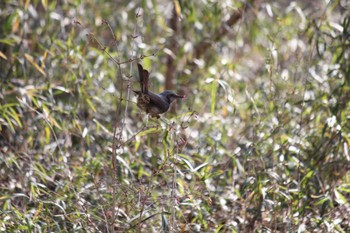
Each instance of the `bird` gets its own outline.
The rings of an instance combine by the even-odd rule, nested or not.
[[[148,90],[149,80],[149,72],[145,69],[144,69],[142,65],[138,63],[137,65],[139,74],[140,90],[138,91],[133,90],[137,97],[137,105],[140,109],[144,111],[152,117],[160,118],[159,114],[165,113],[170,109],[171,103],[177,99],[184,99],[186,95],[179,95],[174,92],[170,90],[166,90],[160,93],[161,94],[156,94]]]

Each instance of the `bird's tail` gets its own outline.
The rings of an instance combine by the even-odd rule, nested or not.
[[[148,93],[148,86],[149,76],[149,72],[147,70],[143,69],[142,65],[138,63],[137,65],[138,65],[139,76],[140,80],[140,84],[141,92],[144,93]]]

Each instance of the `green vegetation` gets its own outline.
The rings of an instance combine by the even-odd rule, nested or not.
[[[4,0],[0,7],[0,232],[350,232],[350,5],[349,1],[212,1],[208,0],[190,1],[174,0],[104,1],[94,0],[42,1]],[[138,90],[137,61],[150,71],[150,90],[158,93],[168,88],[186,96],[186,100],[177,100],[172,109],[160,119],[149,118],[137,108],[132,90]]]

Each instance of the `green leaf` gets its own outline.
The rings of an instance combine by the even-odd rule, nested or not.
[[[211,84],[211,114],[214,114],[215,112],[216,101],[217,89],[217,85],[218,85],[216,81],[214,80]]]
[[[335,189],[334,191],[336,199],[335,199],[338,203],[342,205],[344,204],[349,205],[349,204],[346,198],[339,192]]]

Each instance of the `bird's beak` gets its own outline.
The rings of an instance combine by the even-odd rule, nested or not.
[[[181,99],[185,99],[186,96],[184,95],[177,95],[176,93],[175,97]]]

